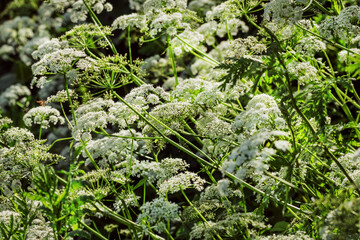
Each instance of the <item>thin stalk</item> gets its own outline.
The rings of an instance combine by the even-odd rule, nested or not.
[[[178,39],[186,45],[193,49],[196,52],[202,55],[210,60],[214,63],[216,64],[214,65],[219,65],[220,63],[216,60],[212,58],[212,57],[207,54],[203,52],[197,48],[194,47],[190,44],[177,35],[175,35]]]
[[[93,234],[98,238],[104,240],[108,240],[108,238],[107,238],[101,234],[100,233],[89,226],[81,220],[80,220],[77,222],[85,228],[85,229]]]
[[[67,79],[65,73],[64,76],[65,87],[67,95],[71,110],[75,126],[76,124],[77,126],[77,123],[75,113],[74,106],[71,99],[70,95],[69,90]]]
[[[60,102],[61,109],[65,119],[69,125],[72,130],[73,128],[73,127],[66,114],[62,103]]]
[[[168,35],[167,35],[167,41],[169,54],[171,62],[172,67],[175,80],[175,87],[179,84],[178,79],[176,67],[176,63],[175,58],[172,47],[170,40],[170,36]]]
[[[181,186],[180,188],[181,192],[184,197],[188,203],[195,211],[205,224],[210,228],[211,228],[210,224],[208,222],[205,218],[200,212],[192,203],[188,198],[184,191],[183,190]],[[218,238],[221,239],[223,239],[219,235],[214,229],[213,231]]]
[[[182,120],[182,122],[185,128],[186,129],[190,132],[196,141],[202,146],[203,146],[203,142],[202,141],[198,136],[193,130],[187,123],[185,120]]]
[[[240,182],[242,185],[251,190],[263,196],[267,196],[275,202],[280,204],[285,205],[293,210],[295,210],[304,214],[308,216],[309,219],[310,217],[312,213],[304,210],[301,210],[300,208],[293,205],[285,202],[276,198],[276,197],[269,195],[263,191],[253,186],[248,183],[237,177],[233,174],[227,171],[225,171],[225,175],[232,179],[232,180]]]
[[[343,50],[345,50],[358,56],[360,56],[360,54],[355,52],[352,50],[343,46],[340,44],[334,42],[316,33],[304,28],[300,25],[298,24],[296,24],[294,25],[301,29],[321,39],[324,41],[325,41],[334,46]]]
[[[267,171],[265,171],[264,174],[286,185],[303,193],[308,194],[310,193],[306,191],[305,190],[301,189],[289,182],[279,177],[273,175]],[[314,193],[313,198],[314,197],[317,197]],[[311,192],[310,192],[312,196],[313,193]]]
[[[56,139],[48,148],[48,152],[54,145],[54,144],[61,141],[71,140],[75,139],[72,137],[66,137],[68,138],[64,138]]]
[[[43,123],[41,121],[39,132],[39,138],[37,139],[41,140],[42,131],[42,127]]]
[[[212,168],[216,168],[215,167],[212,163],[216,162],[208,156],[199,149],[194,145],[178,133],[167,126],[149,114],[148,114],[150,117],[173,133],[174,135],[193,147],[206,157],[209,161],[213,162],[211,163],[198,156],[191,151],[187,149],[175,142],[169,138],[151,122],[135,109],[114,91],[113,92],[114,96],[115,96],[128,107],[134,112],[143,120],[148,124],[166,140],[166,141],[180,150],[183,151],[196,159],[200,162]]]

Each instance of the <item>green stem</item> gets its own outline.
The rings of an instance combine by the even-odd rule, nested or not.
[[[266,171],[265,170],[264,174],[286,185],[303,193],[308,194],[309,194],[309,192],[305,191],[306,190],[301,189],[289,182],[279,177],[275,176],[270,173]],[[318,197],[315,195],[313,195],[313,197]],[[311,191],[310,193],[313,194]]]
[[[360,54],[355,52],[350,49],[345,47],[340,44],[334,42],[320,35],[305,28],[298,24],[295,24],[297,27],[317,37],[323,40],[324,41],[325,41],[334,46],[343,50],[345,50],[356,55],[360,56]]]
[[[66,114],[62,103],[60,102],[61,109],[64,116],[64,117],[69,125],[72,130],[73,128],[73,127]]]
[[[216,167],[211,163],[215,163],[216,162],[212,159],[205,153],[199,149],[194,145],[178,133],[167,126],[149,114],[148,114],[151,118],[171,132],[177,137],[191,146],[205,156],[210,162],[207,161],[180,145],[169,138],[143,115],[140,113],[122,98],[114,91],[112,91],[114,96],[115,96],[135,113],[143,120],[149,125],[165,139],[166,141],[180,150],[183,151],[198,160],[199,162],[212,168]]]
[[[64,76],[65,87],[67,95],[71,110],[75,126],[76,124],[77,126],[77,123],[75,113],[74,106],[72,102],[72,98],[71,100],[68,84],[67,79],[65,73]]]
[[[195,211],[205,224],[211,229],[211,226],[205,218],[200,212],[192,203],[188,198],[187,196],[181,187],[180,188],[181,192],[184,197],[188,203]],[[220,235],[214,230],[213,229],[214,234],[220,239],[222,239]]]
[[[105,237],[97,231],[92,228],[85,223],[81,220],[80,220],[77,222],[85,228],[85,229],[93,234],[98,238],[103,240],[107,240],[109,239]]]
[[[53,147],[55,143],[62,141],[71,140],[73,140],[73,137],[69,137],[67,138],[63,138],[57,139],[49,146],[48,151]]]
[[[175,87],[179,84],[178,79],[176,67],[176,63],[175,58],[172,47],[170,40],[170,36],[168,35],[167,35],[167,41],[169,54],[171,62],[172,67],[175,80]]]
[[[39,140],[41,140],[42,131],[42,127],[43,123],[41,121],[39,132]],[[43,119],[42,120],[43,122]]]
[[[212,58],[212,57],[198,49],[194,47],[190,44],[177,35],[175,35],[178,39],[186,45],[193,49],[196,52],[212,61],[215,65],[219,65],[220,63],[216,60]]]

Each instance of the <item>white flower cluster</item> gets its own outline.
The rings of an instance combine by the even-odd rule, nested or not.
[[[353,53],[351,53],[345,50],[343,50],[338,53],[338,58],[340,62],[350,63],[353,62],[353,58],[354,59],[356,55]],[[358,48],[353,48],[349,49],[356,53],[360,54],[360,49]]]
[[[42,31],[42,27],[37,24],[34,20],[29,17],[25,16],[18,16],[13,19],[6,21],[0,26],[0,33],[1,31],[0,40],[0,57],[5,60],[10,59],[14,54],[22,51],[23,46],[35,36],[47,35],[47,32]]]
[[[19,84],[15,84],[13,85],[12,85],[3,92],[0,96],[0,106],[4,107],[7,106],[15,106],[18,101],[20,104],[24,104],[27,100],[27,97],[31,95],[31,94],[30,90],[26,86]]]
[[[303,38],[296,44],[295,49],[298,52],[302,52],[306,54],[311,55],[313,56],[315,53],[320,52],[323,50],[326,50],[326,44],[322,41],[317,38],[317,37],[312,36],[308,36]]]
[[[175,130],[183,129],[183,127],[181,123],[182,120],[185,120],[190,117],[197,115],[197,111],[196,106],[190,103],[186,102],[170,102],[172,103],[167,103],[153,107],[155,108],[150,111],[150,114],[170,127]]]
[[[169,178],[182,171],[186,170],[190,166],[183,159],[177,158],[164,158],[160,163],[158,162],[140,161],[135,163],[132,167],[132,175],[139,177],[141,176],[146,177],[147,181],[154,184],[157,180],[157,185]]]
[[[25,125],[29,127],[35,124],[41,125],[41,127],[45,129],[50,127],[50,123],[56,125],[57,123],[64,124],[65,122],[64,118],[60,116],[60,112],[56,109],[49,106],[38,106],[40,107],[33,108],[28,111],[24,116],[23,118]]]
[[[147,0],[129,0],[129,5],[130,9],[137,11],[143,11],[143,3]]]
[[[177,32],[177,28],[185,28],[185,29],[189,27],[189,24],[183,21],[183,17],[181,13],[177,12],[170,14],[162,12],[161,12],[155,16],[152,20],[150,24],[150,33],[149,31],[150,36],[154,38],[165,29],[167,34],[171,36],[174,36]]]
[[[227,56],[230,57],[240,58],[243,57],[250,55],[259,55],[264,53],[267,49],[266,45],[258,41],[256,37],[252,36],[248,36],[247,38],[238,38],[231,42],[229,47],[227,50]]]
[[[241,16],[241,12],[237,5],[236,5],[235,1],[229,0],[226,1],[216,6],[214,6],[211,10],[206,13],[206,20],[209,21],[216,19],[217,19],[221,20],[219,21],[226,24],[228,20],[232,19],[236,19],[236,18]]]
[[[159,12],[163,9],[167,10],[168,9],[175,9],[173,8],[181,9],[185,9],[187,6],[187,1],[189,0],[146,0],[143,5],[143,9],[146,15],[147,14],[157,12]]]
[[[53,230],[48,222],[45,222],[39,219],[34,219],[32,223],[27,232],[26,236],[28,239],[41,240],[39,239],[46,240],[55,240],[54,234]]]
[[[201,191],[206,181],[198,176],[196,173],[186,171],[176,175],[166,180],[159,185],[158,193],[162,196],[166,196],[168,194],[172,194],[176,192],[178,192],[182,189],[183,190],[190,188],[194,188],[199,191]]]
[[[122,192],[116,199],[114,206],[116,212],[121,212],[130,207],[139,207],[139,201],[137,201],[141,198],[133,193],[134,192],[130,193]]]
[[[224,95],[218,88],[221,83],[205,81],[198,78],[192,78],[181,81],[171,93],[172,98],[178,101],[190,102],[196,104],[204,106],[215,106],[224,99]]]
[[[271,21],[277,24],[282,25],[288,25],[286,24],[291,23],[293,24],[302,19],[303,11],[303,10],[306,6],[308,4],[308,0],[273,0],[271,1],[265,5],[264,10],[264,20],[269,22]]]
[[[206,19],[207,21],[196,30],[204,36],[208,45],[213,45],[215,42],[215,34],[221,38],[228,34],[233,36],[237,35],[238,31],[240,30],[244,33],[248,32],[249,28],[244,22],[237,18],[241,16],[240,11],[233,1],[229,0],[224,2],[219,5],[212,7],[212,9],[206,13]],[[219,24],[217,21],[215,20],[219,20]]]
[[[360,171],[358,165],[359,167],[360,161],[360,148],[355,151],[355,152],[347,154],[338,159],[338,160],[348,173],[355,182],[355,183],[358,187],[360,184]],[[330,177],[336,182],[344,187],[348,187],[350,184],[349,180],[345,177],[335,162],[334,161],[331,165]]]
[[[231,127],[231,124],[220,119],[219,119],[217,114],[215,113],[208,112],[203,115],[197,120],[197,126],[196,126],[198,133],[204,136],[209,137],[212,139],[223,138],[225,137],[233,134]]]
[[[342,39],[346,42],[349,42],[352,38],[358,36],[360,33],[360,28],[357,23],[360,19],[360,7],[356,5],[352,5],[343,9],[338,16],[331,16],[327,19],[326,19],[320,24],[319,29],[321,35],[328,39],[331,39],[337,36]]]
[[[35,140],[34,135],[28,130],[23,128],[15,127],[11,127],[4,132],[1,137],[5,143],[11,144],[12,143],[20,143],[23,141],[30,141]]]
[[[27,66],[31,66],[34,62],[34,60],[32,56],[32,53],[42,44],[50,40],[48,36],[36,36],[26,43],[21,50],[20,54],[20,58]]]
[[[317,81],[318,77],[317,76],[318,70],[308,62],[301,62],[293,61],[287,65],[287,68],[290,74],[297,78],[299,82],[299,84],[304,85],[309,82],[316,81]]]
[[[85,21],[87,17],[88,11],[87,7],[86,6],[83,1],[84,0],[71,0],[63,1],[55,0],[51,0],[47,2],[46,7],[43,11],[47,10],[45,9],[49,7],[52,11],[48,10],[47,15],[52,14],[53,11],[63,12],[66,10],[65,16],[69,16],[70,20],[74,23],[77,23],[81,21]],[[105,0],[86,0],[86,4],[97,14],[99,14],[105,10],[109,12],[113,10],[113,6]]]
[[[177,29],[186,29],[190,27],[189,23],[183,22],[183,15],[181,12],[181,10],[185,9],[187,5],[187,0],[146,0],[142,6],[143,14],[137,13],[133,13],[129,15],[124,15],[119,17],[113,22],[112,27],[115,28],[125,29],[129,26],[139,28],[141,32],[148,31],[149,35],[153,38],[157,37],[159,33],[165,31],[168,35],[173,36],[177,33]]]
[[[128,28],[126,27],[134,27],[140,30],[140,32],[144,32],[144,31],[148,30],[146,15],[140,15],[136,13],[134,13],[127,15],[123,15],[115,19],[113,23],[112,22],[112,27],[115,29],[120,29],[124,30]]]
[[[142,135],[138,133],[131,132],[128,130],[122,130],[119,132],[114,134],[110,137],[104,137],[100,139],[93,140],[87,141],[86,148],[91,155],[98,163],[99,167],[106,169],[119,169],[127,167],[132,157],[133,162],[137,157],[136,152],[140,151],[144,151],[143,147],[144,141],[134,140],[125,137],[141,137]],[[85,150],[82,150],[83,157],[87,159],[84,165],[91,165],[91,162],[86,153]],[[131,147],[133,150],[133,154],[131,154]]]
[[[274,130],[283,130],[287,128],[285,122],[279,109],[276,102],[273,97],[266,94],[261,94],[255,96],[251,99],[246,107],[246,111],[241,112],[236,118],[232,126],[233,131],[238,132],[239,130],[238,142],[241,143],[246,139],[251,136],[259,132],[264,132]]]
[[[149,104],[154,105],[161,104],[159,103],[170,101],[170,94],[167,92],[161,87],[154,87],[153,85],[149,84],[145,84],[133,89],[125,96],[124,100],[133,105],[137,105],[144,109],[148,109],[149,108]]]
[[[87,103],[82,105],[75,111],[75,115],[77,119],[77,123],[72,130],[72,135],[74,139],[78,140],[82,139],[83,141],[87,141],[91,139],[91,131],[101,127],[106,128],[108,121],[108,116],[106,111],[115,103],[111,100],[105,100],[101,98],[97,98],[92,100]]]
[[[306,232],[302,231],[298,231],[294,234],[283,235],[281,234],[275,234],[267,236],[261,236],[254,239],[256,240],[293,240],[297,239],[306,240],[313,240],[313,238],[307,235]]]
[[[62,103],[68,101],[68,96],[66,90],[61,90],[56,93],[56,95],[52,95],[47,98],[46,103],[58,102]],[[77,99],[77,95],[73,89],[69,89],[69,94],[71,99]]]
[[[14,222],[13,224],[16,226],[20,221],[21,217],[22,216],[18,213],[13,211],[5,210],[0,212],[0,223],[4,224],[6,226],[10,223],[10,219],[13,218]],[[0,236],[1,238],[1,233]]]
[[[148,223],[158,232],[164,232],[166,228],[166,223],[174,220],[179,217],[179,206],[166,200],[162,198],[156,198],[150,202],[146,202],[145,204],[140,207],[142,213],[138,215],[137,222],[143,224],[146,230]]]
[[[269,157],[275,154],[276,150],[272,148],[262,147],[265,141],[269,140],[274,141],[282,137],[287,137],[288,133],[281,131],[271,131],[269,132],[262,132],[254,135],[244,142],[241,146],[234,149],[231,154],[228,158],[222,165],[222,171],[225,172],[235,173],[238,178],[243,179],[249,177],[254,179],[258,178],[257,181],[264,181],[265,176],[263,176],[263,172],[269,169],[268,160],[269,162]]]
[[[31,84],[32,86],[36,83],[37,87],[42,88],[46,82],[51,81],[44,75],[55,74],[53,75],[60,74],[65,75],[71,80],[75,80],[77,76],[77,70],[73,68],[74,63],[78,62],[80,58],[83,61],[89,62],[86,64],[77,65],[78,68],[85,70],[82,66],[93,65],[94,61],[90,58],[82,51],[67,47],[67,42],[60,42],[57,40],[53,39],[40,45],[38,51],[34,51],[33,57],[40,60],[32,65],[32,70],[34,77]]]
[[[204,39],[203,35],[198,32],[187,29],[186,30],[179,34],[178,35],[183,41],[177,38],[173,38],[170,43],[173,49],[174,53],[179,57],[182,53],[187,52],[193,51],[192,48],[183,42],[184,41],[191,45],[193,47],[197,48],[201,50],[206,50],[206,48],[200,44],[204,41]]]

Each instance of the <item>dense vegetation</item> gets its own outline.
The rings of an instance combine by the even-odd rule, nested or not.
[[[96,0],[14,0],[1,6],[0,21],[0,239],[28,240],[93,239],[297,239],[360,239],[360,100],[357,82],[360,72],[360,8],[356,1],[340,0],[140,0],[118,1]]]

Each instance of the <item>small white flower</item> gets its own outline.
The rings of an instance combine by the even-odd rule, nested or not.
[[[64,124],[65,122],[64,118],[60,116],[60,112],[56,109],[53,108],[49,106],[41,106],[39,107],[33,108],[31,109],[25,114],[23,119],[26,126],[30,127],[34,124],[40,125],[45,129],[50,127],[50,123],[55,125],[59,122],[60,124]]]

